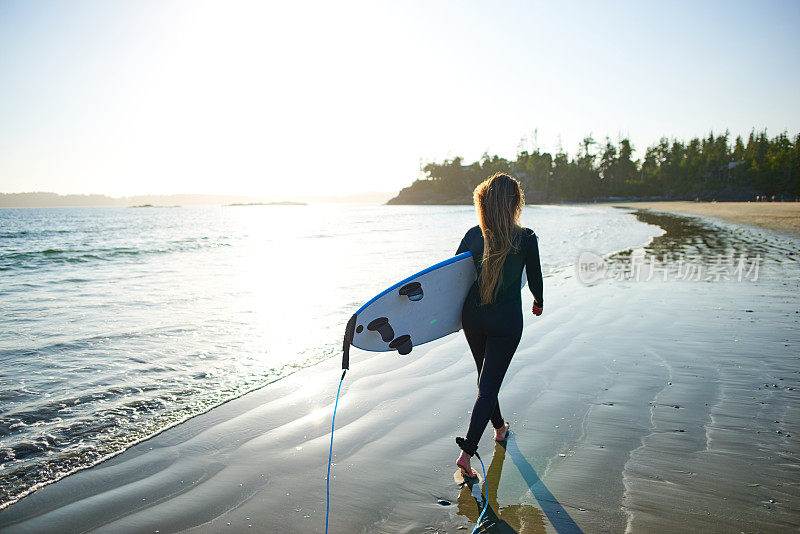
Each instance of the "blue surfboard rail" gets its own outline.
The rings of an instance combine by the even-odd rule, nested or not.
[[[365,309],[378,299],[390,292],[394,291],[412,280],[420,276],[466,258],[472,256],[472,252],[464,252],[446,260],[440,262],[404,279],[381,292],[367,302],[356,311],[354,315],[358,315]]]

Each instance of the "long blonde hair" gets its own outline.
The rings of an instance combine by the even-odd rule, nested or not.
[[[484,239],[484,247],[479,278],[479,292],[482,304],[494,302],[498,289],[502,284],[502,270],[507,255],[517,248],[519,220],[524,202],[524,193],[518,181],[504,173],[495,173],[476,187],[473,195],[480,226]]]

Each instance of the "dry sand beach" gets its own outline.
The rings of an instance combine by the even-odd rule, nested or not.
[[[606,260],[609,277],[585,286],[570,268],[546,278],[547,307],[542,318],[527,316],[523,338],[500,393],[513,433],[505,447],[493,444],[488,430],[479,448],[488,470],[492,531],[529,533],[558,531],[613,532],[796,532],[800,524],[800,334],[798,243],[769,231],[643,211],[639,217],[668,231],[642,250],[617,254]],[[299,372],[170,429],[111,460],[46,487],[0,513],[0,526],[8,532],[323,532],[325,527],[325,474],[335,388],[340,374],[336,358]],[[417,348],[408,357],[354,351],[337,413],[331,532],[470,532],[479,513],[478,489],[461,488],[454,482],[455,436],[464,433],[475,392],[475,368],[461,333]],[[718,273],[721,256],[748,257],[747,271]],[[634,259],[662,258],[652,277],[646,267],[635,277]],[[702,280],[686,277],[686,262],[703,266]],[[748,259],[762,257],[756,277]]]
[[[623,207],[675,213],[687,215],[713,217],[732,223],[755,225],[794,235],[800,235],[800,202],[707,202],[667,201],[665,202],[638,202],[610,204]]]

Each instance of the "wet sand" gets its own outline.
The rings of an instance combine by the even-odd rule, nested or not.
[[[547,304],[543,317],[526,316],[524,336],[501,390],[501,407],[514,432],[505,446],[495,446],[487,429],[479,449],[487,468],[493,532],[572,532],[575,525],[586,532],[795,532],[800,524],[800,314],[797,297],[800,286],[797,244],[765,231],[720,227],[702,220],[645,212],[640,217],[668,231],[645,248],[648,255],[670,255],[666,282],[660,274],[647,281],[606,279],[589,286],[579,283],[572,268],[546,278]],[[330,359],[172,428],[111,460],[46,487],[0,513],[0,527],[15,532],[325,532],[325,480],[331,416],[340,363]],[[454,480],[455,436],[464,434],[475,393],[475,369],[461,333],[414,349],[410,356],[353,351],[337,414],[332,489],[331,532],[470,532],[479,513],[479,488],[460,487]],[[732,252],[764,258],[757,280],[694,281],[672,276],[681,254],[712,264],[719,255]],[[626,266],[632,255],[624,252],[609,259],[611,267]]]
[[[608,205],[639,209],[647,209],[680,214],[713,217],[729,222],[759,226],[794,235],[800,235],[800,202],[703,202],[668,201],[664,202],[647,202],[613,203]]]

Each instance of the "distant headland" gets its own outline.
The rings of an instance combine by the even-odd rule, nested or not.
[[[606,138],[602,144],[587,136],[572,159],[563,149],[554,154],[535,149],[531,152],[521,150],[514,161],[485,153],[480,160],[467,164],[459,157],[443,161],[429,163],[421,169],[426,176],[400,191],[388,204],[471,204],[474,187],[487,177],[497,172],[504,172],[520,180],[528,203],[592,202],[630,200],[717,200],[721,201],[796,200],[800,197],[800,134],[793,138],[784,132],[770,139],[765,132],[752,131],[746,141],[738,136],[731,145],[728,133],[683,141],[675,139],[662,138],[659,143],[646,149],[642,159],[632,159],[633,148],[629,139],[623,138],[617,144]]]
[[[143,195],[118,197],[96,194],[83,195],[75,194],[62,195],[50,192],[26,192],[22,193],[0,193],[0,207],[122,207],[153,208],[191,206],[244,206],[267,205],[305,205],[309,202],[332,203],[371,203],[382,204],[392,197],[394,193],[376,192],[335,196],[305,196],[300,200],[271,199],[240,195],[185,194],[163,195]]]
[[[281,201],[276,202],[260,202],[238,203],[233,203],[225,205],[228,207],[256,206],[264,206],[268,205],[275,206],[305,206],[308,204],[304,202]]]

